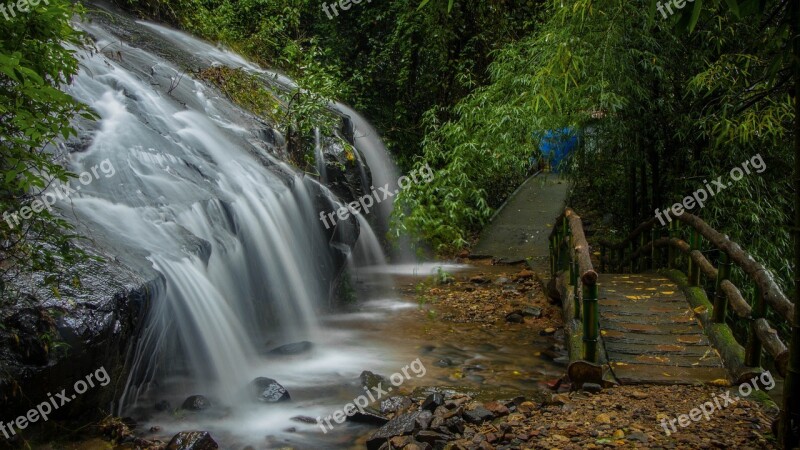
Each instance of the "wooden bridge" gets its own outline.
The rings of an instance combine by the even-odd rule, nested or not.
[[[556,291],[563,305],[570,358],[568,376],[579,386],[586,382],[605,384],[740,384],[767,370],[785,377],[790,370],[790,357],[800,361],[798,349],[789,350],[772,325],[792,327],[795,308],[768,272],[737,244],[712,228],[699,217],[685,213],[667,227],[659,227],[655,219],[643,223],[628,237],[618,242],[598,241],[599,252],[591,253],[580,217],[567,207],[554,226],[550,238],[551,291]],[[784,398],[790,398],[799,386],[786,382]],[[734,280],[751,294],[748,302]],[[716,266],[705,256],[716,255]],[[783,419],[795,413],[783,411]]]

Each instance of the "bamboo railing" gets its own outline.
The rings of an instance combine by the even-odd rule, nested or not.
[[[550,236],[550,263],[551,275],[555,279],[560,271],[569,270],[570,285],[574,287],[574,318],[582,323],[583,344],[582,355],[584,360],[594,363],[598,363],[599,321],[598,294],[597,274],[592,264],[587,242],[580,217],[571,208],[566,208],[563,214],[557,219]]]
[[[705,221],[689,212],[679,216],[659,233],[656,219],[644,222],[626,238],[616,243],[600,240],[601,256],[601,271],[605,271],[606,265],[611,265],[612,271],[623,272],[627,269],[632,272],[659,268],[659,262],[665,263],[668,269],[677,269],[678,254],[685,255],[688,262],[686,270],[689,287],[702,287],[702,275],[713,281],[713,307],[711,313],[712,324],[724,324],[729,310],[739,318],[748,322],[747,340],[744,345],[745,351],[744,363],[746,367],[760,368],[762,363],[762,352],[766,351],[772,358],[779,373],[785,377],[790,354],[789,350],[767,318],[768,309],[774,311],[774,317],[792,324],[795,305],[787,298],[770,273],[737,244],[708,225]],[[756,293],[749,303],[742,295],[740,289],[731,282],[730,278],[732,265],[738,266],[749,281],[754,285]],[[701,252],[704,241],[720,252],[716,266]],[[683,231],[688,231],[688,243],[681,238]]]

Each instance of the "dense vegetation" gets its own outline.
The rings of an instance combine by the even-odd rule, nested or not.
[[[207,0],[118,0],[121,5],[141,15],[170,22],[209,39],[224,43],[264,65],[284,70],[296,78],[301,88],[294,93],[291,127],[306,136],[325,98],[342,99],[365,111],[381,131],[403,169],[428,163],[438,171],[434,183],[414,186],[401,195],[397,226],[413,233],[440,253],[462,249],[509,193],[526,177],[544,131],[568,128],[581,131],[583,145],[564,169],[574,178],[582,201],[609,216],[621,232],[680,199],[759,153],[768,167],[767,175],[748,176],[708,202],[701,215],[763,259],[785,282],[790,279],[788,220],[790,181],[792,105],[786,2],[704,1],[664,19],[654,5],[617,1],[428,1],[407,0],[357,4],[331,18],[317,2],[296,0],[290,2]],[[75,63],[57,42],[75,39],[66,23],[67,8],[56,6],[1,25],[10,29],[3,36],[30,35],[3,41],[5,58],[43,44],[58,54],[35,62],[34,72],[55,74],[40,81],[52,88],[75,71]],[[40,171],[66,177],[47,155],[30,161],[31,170],[15,177],[12,166],[21,159],[5,158],[7,201],[18,202],[5,209],[13,210],[25,203]],[[30,107],[52,110],[46,121],[31,121],[40,128],[24,146],[41,148],[54,131],[69,130],[66,119],[80,108],[54,93],[49,99],[33,98]],[[22,114],[3,122],[10,136],[20,133]],[[25,82],[6,77],[6,87],[23,86]],[[760,239],[753,239],[752,229],[760,230]]]
[[[64,45],[79,43],[80,36],[71,28],[69,22],[78,9],[68,0],[52,0],[48,6],[41,4],[26,13],[18,11],[14,20],[0,20],[0,211],[3,215],[0,225],[0,301],[11,293],[12,281],[32,272],[40,271],[46,274],[45,282],[57,290],[59,267],[67,266],[83,254],[72,245],[69,224],[53,215],[34,194],[58,183],[65,182],[72,176],[59,163],[60,156],[45,148],[56,139],[74,134],[69,121],[77,114],[92,115],[59,88],[77,72],[78,62]]]

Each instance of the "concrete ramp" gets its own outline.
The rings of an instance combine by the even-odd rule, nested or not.
[[[555,218],[559,216],[563,210],[569,187],[567,181],[558,175],[541,173],[530,177],[506,202],[483,232],[478,243],[472,251],[472,257],[492,257],[504,263],[511,263],[529,261],[534,268],[542,272],[548,270],[549,244],[548,239]]]

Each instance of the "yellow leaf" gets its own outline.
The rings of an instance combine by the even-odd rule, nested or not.
[[[706,306],[702,305],[695,308],[694,307],[694,312],[698,314],[701,314],[707,312],[708,308]]]

